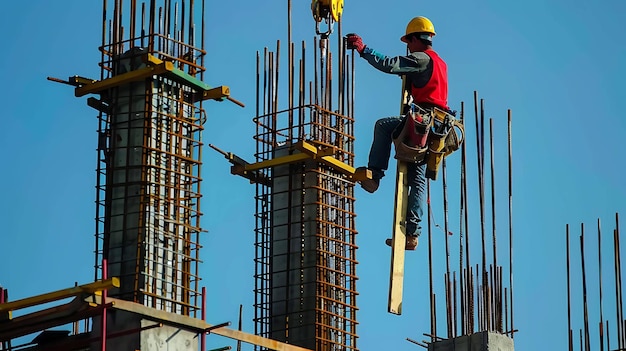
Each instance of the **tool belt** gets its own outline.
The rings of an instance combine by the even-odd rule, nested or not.
[[[395,159],[410,163],[427,163],[426,177],[435,180],[441,160],[446,156],[459,149],[464,139],[464,128],[462,123],[451,114],[436,107],[425,109],[412,103],[410,110],[391,136],[395,146]]]

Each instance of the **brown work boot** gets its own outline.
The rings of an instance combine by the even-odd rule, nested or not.
[[[362,188],[366,191],[370,193],[373,193],[378,189],[380,181],[380,178],[374,178],[372,179],[368,179],[362,180],[359,182]],[[359,170],[367,169],[367,167],[359,167],[356,169],[358,173]]]
[[[418,245],[418,236],[406,236],[406,241],[405,250],[415,250]],[[385,242],[387,246],[392,246],[392,239],[388,238]]]

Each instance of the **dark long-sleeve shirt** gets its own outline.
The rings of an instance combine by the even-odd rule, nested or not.
[[[417,87],[422,87],[428,82],[431,77],[433,69],[432,60],[426,53],[420,52],[414,52],[404,56],[389,57],[366,46],[361,55],[368,63],[377,69],[385,73],[400,75],[407,75],[412,83]]]

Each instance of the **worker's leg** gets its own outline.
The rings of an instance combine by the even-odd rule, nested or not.
[[[419,236],[421,233],[421,222],[423,217],[424,207],[424,200],[426,191],[425,164],[408,164],[408,174],[409,190],[406,221],[406,234],[410,236]]]
[[[392,142],[392,133],[401,121],[401,117],[389,117],[380,119],[375,123],[373,140],[369,155],[368,168],[372,171],[374,179],[379,179],[384,176],[384,172],[388,167]]]

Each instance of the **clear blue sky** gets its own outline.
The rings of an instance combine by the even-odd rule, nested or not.
[[[596,219],[601,218],[604,230],[603,250],[608,261],[616,211],[626,217],[623,140],[626,129],[623,113],[626,49],[624,45],[626,3],[619,0],[582,1],[574,0],[507,2],[485,0],[433,2],[345,0],[343,32],[359,32],[366,44],[388,55],[404,54],[406,46],[398,40],[412,16],[427,15],[436,26],[435,48],[449,63],[450,106],[457,109],[462,100],[470,108],[474,89],[485,99],[487,116],[494,119],[496,154],[496,184],[499,243],[506,243],[507,214],[506,171],[506,109],[513,110],[515,316],[517,350],[566,349],[567,343],[565,264],[565,225],[570,223],[576,256],[580,223],[587,227],[588,287],[593,331],[598,319],[595,229]],[[98,78],[101,1],[66,0],[53,2],[35,0],[4,3],[0,28],[4,36],[0,67],[0,79],[4,82],[0,139],[0,224],[0,285],[9,289],[12,300],[93,281],[96,145],[97,113],[86,105],[86,98],[74,98],[72,88],[46,81],[47,76],[65,78],[75,74]],[[230,86],[233,97],[247,104],[245,110],[227,102],[205,104],[209,117],[203,140],[252,161],[255,147],[253,136],[255,51],[275,47],[277,39],[287,42],[286,1],[207,1],[207,84]],[[203,239],[201,275],[209,291],[209,323],[237,322],[239,303],[244,305],[244,330],[252,332],[253,295],[254,187],[244,179],[229,175],[229,163],[207,147],[204,153],[202,225],[209,232]],[[386,177],[378,193],[371,195],[357,188],[358,269],[359,345],[360,350],[403,349],[414,348],[404,338],[423,340],[422,333],[429,332],[428,287],[426,242],[407,256],[404,314],[400,317],[386,313],[389,250],[383,243],[391,230],[393,177]],[[375,118],[397,113],[399,79],[373,70],[364,60],[357,60],[356,165],[365,164]],[[293,40],[313,46],[314,24],[307,1],[293,1]],[[458,235],[458,156],[449,158],[450,228]],[[613,281],[606,272],[604,313],[614,324]],[[479,230],[475,167],[471,169],[472,232]],[[435,229],[437,285],[442,288],[443,261],[441,232]],[[442,225],[441,182],[433,183],[435,220]],[[582,313],[578,297],[573,311],[576,329],[582,327]],[[469,126],[470,161],[474,162],[475,135],[472,122]],[[209,337],[212,347],[233,344],[226,338]],[[577,297],[580,284],[578,275],[574,280]],[[438,320],[444,321],[442,308],[438,309]],[[579,261],[572,259],[578,273]]]

